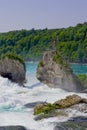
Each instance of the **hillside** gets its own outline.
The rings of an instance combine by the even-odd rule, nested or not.
[[[41,30],[34,30],[36,29],[27,30],[13,31],[5,33],[0,33],[0,56],[9,52],[17,53],[17,54],[22,56],[25,60],[38,60],[41,58],[44,51],[53,49],[52,44],[53,40],[56,40],[57,42],[57,48],[58,50],[65,59],[70,61],[71,62],[86,62],[87,64],[87,23],[82,23],[84,24],[78,24],[74,27],[63,28],[59,29],[46,29],[48,28]]]

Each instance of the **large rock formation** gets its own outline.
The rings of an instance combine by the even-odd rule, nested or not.
[[[68,91],[78,92],[82,90],[83,88],[80,82],[77,77],[77,76],[74,75],[72,71],[69,67],[68,65],[60,55],[55,51],[46,51],[43,55],[43,60],[39,63],[37,71],[37,79],[38,79],[42,82],[46,84],[51,87],[57,88],[59,87]]]
[[[9,79],[14,82],[21,84],[23,84],[23,83],[25,80],[25,68],[23,64],[23,62],[22,64],[19,60],[8,58],[10,57],[6,57],[0,60],[0,75]]]

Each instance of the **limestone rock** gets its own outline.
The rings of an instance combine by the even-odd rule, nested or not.
[[[13,59],[11,59],[7,57],[5,58],[0,60],[0,75],[9,79],[13,82],[20,83],[18,84],[23,84],[23,83],[25,80],[25,72],[26,74],[24,66],[20,61]]]
[[[72,72],[71,68],[67,67],[67,65],[63,59],[64,58],[59,57],[60,60],[59,63],[54,60],[54,58],[57,52],[55,51],[46,51],[43,55],[43,59],[39,64],[37,70],[37,79],[51,87],[58,88],[58,87],[63,89],[67,91],[79,92],[83,90],[83,86],[82,85],[78,79],[78,77],[72,73]]]

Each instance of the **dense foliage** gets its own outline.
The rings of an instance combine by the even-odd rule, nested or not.
[[[79,24],[74,27],[71,27],[59,29],[46,29],[48,28],[41,30],[33,30],[35,29],[27,30],[13,31],[6,33],[0,33],[0,56],[2,56],[4,54],[11,52],[15,53],[21,56],[26,60],[38,60],[40,59],[42,55],[45,50],[53,49],[53,45],[52,44],[55,39],[57,42],[57,49],[60,53],[65,59],[70,61],[73,62],[87,62],[87,23],[83,23],[85,24]]]

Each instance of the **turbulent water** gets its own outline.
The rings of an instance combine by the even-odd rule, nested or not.
[[[33,63],[34,62],[30,63],[26,63],[26,68],[27,72],[26,77],[27,79],[26,88],[22,87],[23,86],[18,86],[18,84],[12,83],[6,78],[4,78],[0,77],[0,126],[15,125],[20,125],[24,126],[28,129],[37,130],[53,130],[54,126],[54,122],[61,122],[66,120],[74,114],[78,115],[82,115],[84,113],[80,113],[75,111],[70,112],[68,117],[64,117],[62,116],[54,118],[42,119],[44,120],[36,121],[34,120],[33,109],[32,107],[28,108],[25,105],[29,103],[42,102],[46,101],[49,102],[53,102],[59,99],[63,98],[68,95],[72,94],[74,93],[63,91],[65,90],[60,89],[56,89],[50,88],[47,86],[40,83],[36,78],[36,73],[37,63]],[[83,73],[87,72],[87,66],[82,66],[83,70],[82,73]],[[72,66],[72,69],[73,67],[75,73],[78,73],[78,67],[76,70],[76,66]],[[87,97],[87,94],[79,94],[81,93],[77,94],[83,97]],[[80,69],[81,71],[81,68]]]

